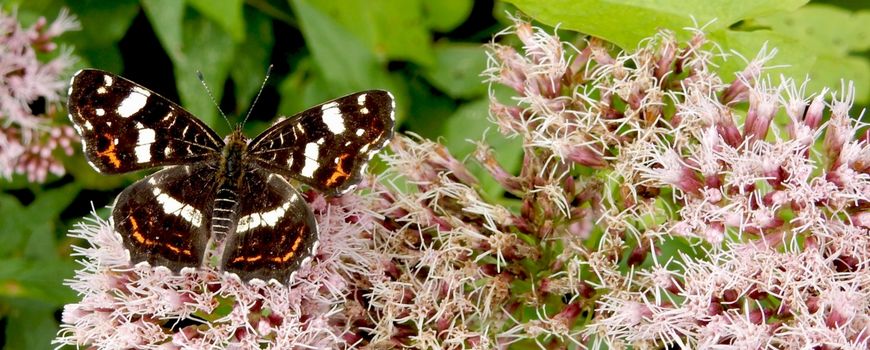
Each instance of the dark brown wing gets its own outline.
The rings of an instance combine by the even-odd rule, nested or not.
[[[245,173],[239,192],[240,198],[244,198],[238,205],[238,219],[234,233],[229,235],[225,247],[222,266],[225,271],[235,273],[243,280],[258,279],[265,281],[273,279],[283,283],[288,280],[304,259],[309,257],[317,239],[317,226],[311,211],[299,193],[282,177],[260,169],[251,169]]]
[[[193,165],[181,165],[162,170],[141,180],[126,188],[116,199],[112,215],[116,229],[120,234],[134,264],[145,261],[149,262],[152,266],[165,266],[174,271],[178,271],[184,267],[199,267],[210,235],[211,218],[215,189],[215,170],[212,164],[198,163]]]
[[[165,165],[182,164],[219,156],[224,143],[216,133],[181,107],[161,96],[139,85],[119,76],[101,70],[85,69],[76,73],[71,82],[68,101],[69,116],[83,141],[83,150],[89,162],[97,171],[105,173],[119,173]]]
[[[353,188],[360,180],[367,163],[386,144],[393,134],[395,104],[392,96],[388,91],[370,90],[347,95],[311,108],[273,126],[251,141],[247,154],[266,169],[304,183],[326,194],[341,194]]]

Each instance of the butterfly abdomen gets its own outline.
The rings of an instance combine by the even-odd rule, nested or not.
[[[222,151],[217,176],[217,190],[213,207],[212,220],[212,236],[222,243],[227,234],[234,233],[238,218],[238,192],[244,176],[244,169],[243,158],[247,145],[246,141],[240,131],[236,130],[227,138],[227,142]]]

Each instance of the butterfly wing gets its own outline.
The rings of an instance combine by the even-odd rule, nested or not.
[[[119,76],[101,70],[85,69],[76,73],[71,82],[68,101],[69,116],[83,140],[83,150],[89,162],[97,171],[105,173],[120,173],[159,166],[181,164],[219,156],[224,143],[216,133],[184,109],[167,99],[139,85]]]
[[[263,170],[251,168],[245,174],[239,192],[240,197],[246,200],[239,202],[238,219],[234,234],[229,235],[224,251],[222,266],[225,271],[234,273],[245,280],[256,278],[266,281],[273,279],[281,282],[285,282],[311,252],[317,239],[317,227],[313,214],[300,194],[282,177]]]
[[[128,187],[117,197],[112,214],[116,230],[121,236],[124,246],[129,250],[132,263],[147,261],[153,266],[165,266],[174,271],[178,271],[184,267],[199,267],[210,235],[211,215],[216,184],[214,163],[202,162],[191,165],[181,165],[168,168],[148,176]]]
[[[273,126],[251,141],[248,155],[263,167],[286,177],[295,179],[327,194],[341,194],[353,188],[360,180],[366,164],[388,141],[393,134],[395,102],[392,96],[388,91],[370,90],[347,95],[311,108]]]

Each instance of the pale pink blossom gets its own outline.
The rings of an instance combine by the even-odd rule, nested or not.
[[[9,179],[16,174],[22,174],[31,182],[45,182],[49,174],[56,176],[63,175],[65,171],[59,157],[63,154],[70,156],[79,139],[72,128],[66,124],[65,112],[60,108],[60,100],[66,89],[67,71],[73,63],[69,50],[62,50],[51,60],[44,62],[36,55],[57,51],[56,38],[65,32],[79,29],[79,22],[64,9],[50,25],[42,16],[30,28],[25,28],[18,22],[15,12],[10,13],[0,10],[0,86],[0,177]]]

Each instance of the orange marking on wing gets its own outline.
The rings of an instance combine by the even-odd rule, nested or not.
[[[342,154],[339,158],[338,162],[336,166],[335,170],[330,177],[326,182],[326,186],[331,186],[335,184],[339,181],[347,178],[351,175],[345,171],[343,166],[345,158],[349,157],[349,154]]]
[[[294,242],[294,243],[291,249],[293,251],[290,253],[297,251],[298,247],[301,242],[303,238],[303,236],[301,235],[299,235]]]
[[[295,254],[298,248],[302,241],[303,237],[303,236],[299,235],[296,239],[290,251],[283,255],[285,256],[272,258],[271,260],[275,262],[282,262],[280,263],[286,262],[292,258]]]
[[[166,247],[170,249],[173,252],[177,254],[181,252],[181,249],[180,249],[172,244],[166,243]]]
[[[115,146],[112,135],[107,133],[102,134],[109,142],[109,148],[103,151],[98,151],[97,154],[99,156],[103,156],[108,157],[108,161],[116,168],[119,168],[121,165],[120,159],[118,158],[115,150]]]
[[[155,243],[152,241],[147,239],[143,236],[139,230],[139,226],[135,219],[133,217],[129,217],[132,227],[132,237],[137,241],[142,244],[148,245],[152,245]]]
[[[249,262],[254,262],[258,261],[262,259],[262,255],[256,255],[258,256],[248,257],[240,256],[233,259],[232,261],[233,263],[237,263],[242,261]]]

